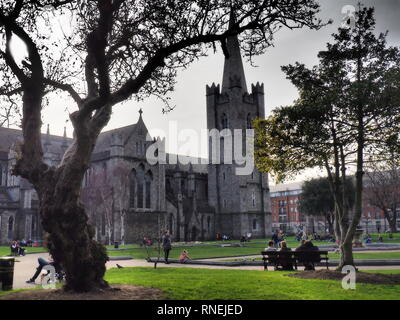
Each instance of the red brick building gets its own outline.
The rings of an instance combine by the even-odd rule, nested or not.
[[[302,191],[302,182],[297,183],[283,184],[270,187],[271,206],[272,216],[272,226],[273,230],[279,229],[289,233],[293,232],[297,232],[300,230],[307,230],[307,232],[313,232],[324,233],[326,228],[325,223],[322,218],[314,217],[308,217],[301,213],[299,209],[299,204]]]
[[[279,229],[285,232],[297,232],[300,230],[306,230],[309,232],[325,233],[328,227],[324,217],[308,217],[301,213],[299,209],[299,203],[302,191],[302,182],[297,183],[283,184],[270,187],[271,206],[272,216],[272,226],[273,230]],[[389,226],[387,221],[384,217],[382,210],[371,205],[366,195],[368,191],[367,186],[364,190],[363,212],[360,225],[366,232],[373,233],[385,232],[389,230]],[[397,214],[397,227],[400,231],[400,208]]]

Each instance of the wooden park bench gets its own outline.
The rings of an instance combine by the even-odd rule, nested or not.
[[[329,263],[328,251],[265,251],[261,252],[263,257],[264,269],[268,271],[268,266],[273,266],[275,270],[283,270],[285,266],[293,266],[294,270],[297,270],[299,264],[306,265],[310,265],[314,268],[315,264],[325,261],[327,269],[329,269]]]

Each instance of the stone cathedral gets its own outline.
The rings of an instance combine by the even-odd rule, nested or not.
[[[145,237],[154,238],[163,230],[170,230],[175,241],[213,240],[218,232],[237,239],[249,233],[258,238],[269,236],[272,231],[268,176],[255,169],[249,175],[236,175],[236,164],[213,164],[211,160],[215,140],[209,139],[209,164],[204,164],[200,159],[188,158],[188,164],[169,164],[168,159],[176,155],[166,154],[167,164],[158,163],[151,165],[146,159],[146,149],[155,142],[161,142],[159,138],[149,141],[146,137],[148,133],[141,110],[136,124],[102,133],[97,140],[90,167],[85,175],[82,187],[82,200],[86,207],[91,223],[96,226],[96,240],[106,243],[116,241],[124,243],[138,242]],[[264,87],[258,83],[248,92],[239,44],[237,37],[230,37],[227,42],[229,57],[225,59],[222,85],[206,86],[207,128],[220,130],[250,129],[253,118],[265,118]],[[23,135],[19,130],[0,128],[0,243],[7,243],[12,240],[40,240],[43,234],[38,213],[38,201],[34,190],[26,181],[10,174],[16,155],[15,150]],[[49,128],[42,138],[45,161],[51,165],[57,165],[71,142],[70,138],[50,135]]]

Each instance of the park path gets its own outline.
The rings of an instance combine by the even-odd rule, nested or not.
[[[244,256],[230,257],[217,258],[213,258],[197,259],[200,261],[215,261],[244,260],[249,260],[258,258],[262,257],[259,255],[248,255]],[[366,254],[373,253],[393,253],[400,252],[400,250],[383,250],[385,251],[379,250],[371,250],[367,251],[358,251],[352,252],[356,254],[361,253],[361,254],[366,253]],[[329,251],[330,253],[334,253],[334,251]]]
[[[46,253],[40,253],[38,254],[29,254],[23,257],[17,257],[14,270],[14,280],[13,287],[14,289],[23,288],[31,288],[35,286],[32,284],[27,284],[26,281],[32,277],[38,265],[37,259],[41,257],[47,260],[50,256]],[[200,265],[178,264],[169,264],[159,263],[156,268],[170,268],[168,267],[190,268],[225,269],[254,270],[263,271],[263,266],[239,266],[235,267]],[[106,264],[107,269],[116,268],[118,264],[123,267],[153,267],[154,263],[149,263],[145,260],[136,260],[124,260],[118,261],[116,260],[110,261]],[[384,266],[380,267],[360,267],[361,270],[390,270],[399,269],[399,266]],[[247,259],[250,257],[235,257],[235,259],[245,258]],[[35,281],[39,286],[39,278]],[[225,258],[229,260],[233,258]]]

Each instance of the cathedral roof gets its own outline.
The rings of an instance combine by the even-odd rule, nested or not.
[[[22,141],[23,137],[21,129],[15,129],[3,127],[0,127],[0,159],[8,159],[8,153],[11,147],[18,141]],[[47,143],[48,152],[55,154],[63,154],[65,149],[61,148],[66,141],[68,145],[73,139],[64,137],[47,134],[42,134],[42,144],[43,146]]]
[[[142,116],[142,112],[140,111],[140,115],[137,123],[127,126],[115,129],[101,133],[98,138],[95,146],[94,153],[102,152],[110,148],[110,147],[117,135],[121,145],[124,146],[127,144],[131,137],[139,136],[143,140],[145,141],[147,136],[148,130],[143,120]]]

